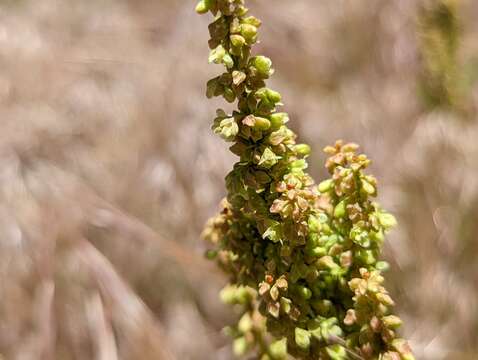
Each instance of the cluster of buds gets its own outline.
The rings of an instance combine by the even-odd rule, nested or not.
[[[256,42],[260,21],[249,14],[243,0],[201,0],[197,7],[199,13],[212,12],[216,20],[209,26],[211,51],[210,62],[224,65],[225,73],[207,82],[207,96],[222,96],[229,102],[237,101],[238,109],[231,114],[219,109],[213,125],[214,132],[233,145],[229,149],[240,158],[226,178],[227,197],[222,204],[222,212],[208,222],[203,236],[213,247],[208,253],[230,277],[231,284],[222,293],[224,301],[241,305],[242,316],[236,326],[229,328],[228,333],[235,338],[234,350],[239,355],[255,351],[260,360],[281,360],[291,356],[298,359],[376,359],[412,360],[413,356],[405,341],[397,337],[396,332],[401,320],[390,312],[394,303],[383,286],[381,274],[389,265],[378,260],[385,233],[395,224],[395,219],[370,199],[377,194],[377,180],[364,172],[370,162],[365,155],[357,153],[358,145],[339,142],[324,149],[329,156],[326,165],[331,177],[317,185],[306,171],[310,146],[296,143],[296,136],[286,125],[290,116],[276,109],[282,105],[280,93],[266,87],[265,81],[273,72],[271,60],[263,56],[251,56],[251,48]]]

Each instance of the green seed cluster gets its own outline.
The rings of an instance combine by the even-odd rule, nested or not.
[[[199,13],[210,12],[216,17],[209,27],[210,62],[224,64],[225,72],[207,83],[207,97],[222,96],[229,102],[237,101],[238,109],[231,114],[219,109],[213,125],[214,132],[233,145],[229,149],[240,158],[226,178],[227,196],[222,205],[222,212],[208,222],[203,236],[214,246],[208,253],[230,277],[231,284],[220,293],[224,301],[241,307],[243,314],[238,324],[226,330],[234,339],[234,350],[239,356],[255,350],[260,360],[285,359],[291,356],[298,359],[359,359],[410,360],[414,358],[406,342],[396,336],[396,329],[401,323],[400,319],[391,313],[393,302],[383,285],[382,273],[389,265],[378,260],[385,232],[395,224],[395,218],[370,200],[377,192],[375,178],[363,172],[370,162],[365,155],[357,153],[358,145],[339,142],[323,149],[329,156],[326,165],[331,177],[317,185],[306,171],[310,146],[296,143],[296,135],[286,126],[289,116],[276,110],[282,105],[280,93],[266,87],[265,81],[273,72],[271,60],[263,56],[251,56],[251,48],[257,41],[257,35],[261,22],[253,16],[249,16],[243,0],[203,0],[196,6]]]

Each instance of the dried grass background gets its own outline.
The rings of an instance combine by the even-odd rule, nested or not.
[[[6,360],[54,359],[143,359],[232,359],[229,342],[220,329],[234,319],[234,313],[219,302],[217,293],[226,279],[202,257],[201,229],[206,219],[214,214],[224,193],[223,178],[234,161],[223,142],[211,134],[210,125],[217,102],[204,99],[205,81],[221,70],[207,63],[207,18],[195,15],[191,0],[2,0],[0,6],[0,357]],[[468,100],[470,117],[425,108],[418,95],[417,87],[421,66],[417,28],[418,0],[383,1],[309,0],[251,0],[253,11],[264,20],[260,49],[274,60],[276,74],[271,85],[282,92],[294,128],[313,148],[311,171],[317,179],[324,176],[322,148],[339,137],[360,143],[374,161],[372,169],[381,183],[380,199],[399,219],[399,228],[390,235],[384,254],[392,265],[387,281],[405,320],[404,334],[409,337],[419,360],[478,359],[478,221],[478,89],[475,85]],[[463,42],[459,61],[478,56],[478,2],[462,1]]]

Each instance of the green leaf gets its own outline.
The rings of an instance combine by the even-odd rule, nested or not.
[[[280,223],[276,221],[271,221],[270,225],[262,235],[264,239],[268,238],[270,240],[274,242],[278,242],[281,240],[282,236],[282,227]]]

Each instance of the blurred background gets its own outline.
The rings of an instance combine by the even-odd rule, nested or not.
[[[4,360],[54,359],[144,359],[233,359],[229,342],[220,330],[235,319],[234,310],[219,303],[218,291],[227,281],[215,267],[204,260],[200,234],[207,217],[214,215],[225,192],[223,179],[235,160],[223,142],[209,131],[215,109],[223,101],[205,99],[205,82],[223,69],[207,64],[208,16],[196,16],[194,0],[1,0],[0,11],[0,358]],[[406,323],[403,329],[419,360],[478,359],[478,114],[478,2],[473,0],[366,0],[250,0],[250,9],[264,21],[258,50],[273,59],[276,74],[269,85],[281,92],[295,132],[314,147],[309,169],[317,180],[325,178],[323,147],[339,138],[359,143],[374,162],[371,171],[380,179],[379,200],[398,217],[399,227],[389,235],[383,256],[392,264],[386,282]]]

